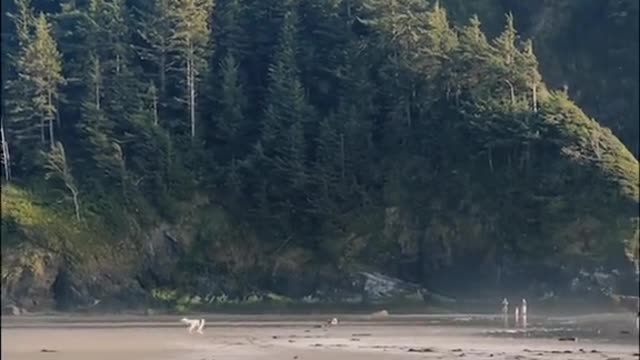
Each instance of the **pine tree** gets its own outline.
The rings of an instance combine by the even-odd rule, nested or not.
[[[216,4],[215,21],[216,29],[214,33],[215,45],[215,60],[216,65],[220,63],[231,54],[239,64],[243,64],[250,53],[250,40],[246,30],[248,25],[247,10],[245,0],[219,0]]]
[[[16,140],[30,142],[37,138],[36,131],[40,128],[40,141],[43,145],[48,141],[51,148],[55,143],[54,126],[57,110],[57,98],[59,94],[59,87],[66,81],[62,75],[62,65],[61,56],[57,49],[57,45],[51,34],[51,29],[46,17],[42,13],[35,21],[33,25],[33,36],[28,39],[16,60],[16,71],[19,77],[11,83],[10,100],[13,106],[7,119],[8,125]],[[45,133],[45,129],[48,129],[48,139]]]
[[[516,48],[517,32],[515,28],[513,15],[509,12],[506,16],[506,23],[502,33],[494,40],[494,44],[496,49],[503,59],[506,64],[512,64],[514,60],[516,53]]]
[[[210,46],[209,39],[210,27],[209,23],[213,9],[213,0],[171,0],[170,5],[170,11],[172,28],[171,41],[172,50],[178,51],[186,87],[184,97],[189,112],[190,134],[192,140],[196,135],[196,117],[197,93],[200,77],[206,72],[207,58],[210,52]]]
[[[61,56],[57,48],[57,45],[51,34],[51,28],[45,16],[41,14],[35,24],[35,29],[34,40],[28,48],[25,57],[25,71],[28,77],[30,77],[36,87],[36,92],[37,100],[34,98],[35,103],[41,114],[44,127],[44,122],[48,123],[49,133],[49,144],[53,147],[55,142],[54,131],[54,123],[57,113],[57,99],[59,95],[59,87],[64,84],[65,80],[62,74],[62,65]]]
[[[103,71],[107,74],[118,74],[127,60],[129,49],[129,33],[125,18],[125,10],[124,0],[91,0],[89,6],[88,12],[94,27],[91,32],[91,40],[90,45],[92,50],[99,59],[103,67]]]
[[[345,188],[344,185],[346,181],[346,160],[345,137],[337,118],[335,114],[331,114],[321,121],[319,125],[317,139],[316,155],[314,164],[312,181],[315,188],[315,192],[312,204],[316,211],[325,216],[338,215],[336,209]]]
[[[421,44],[423,56],[426,61],[425,67],[422,72],[432,80],[435,74],[441,73],[449,66],[448,59],[453,49],[457,48],[458,42],[458,38],[454,30],[449,23],[445,9],[436,2],[433,8],[425,14],[426,20],[426,28],[425,41]]]
[[[103,110],[97,108],[93,102],[88,99],[83,106],[83,113],[81,121],[77,125],[77,130],[80,136],[79,142],[82,148],[84,162],[82,167],[88,173],[92,174],[91,179],[92,185],[96,186],[102,184],[108,188],[110,183],[118,183],[122,180],[120,171],[122,167],[120,156],[116,150],[116,146],[117,142],[113,132],[114,125],[108,118]]]
[[[522,69],[522,72],[528,85],[531,90],[531,110],[536,113],[538,109],[539,96],[538,95],[541,87],[542,79],[538,71],[538,62],[533,49],[533,43],[531,40],[527,40],[523,45],[523,50],[518,58],[518,67]]]
[[[346,51],[354,39],[354,35],[351,28],[352,24],[345,9],[347,5],[344,1],[326,2],[320,2],[309,0],[299,0],[299,13],[303,14],[298,28],[298,47],[296,56],[299,64],[301,82],[306,91],[309,103],[312,103],[319,112],[321,117],[327,116],[337,105],[337,98],[334,93],[339,87],[339,77],[343,75],[335,71],[344,65]]]
[[[101,101],[104,91],[104,80],[88,79],[88,75],[94,74],[96,65],[102,67],[101,60],[96,51],[97,47],[94,43],[95,24],[85,6],[76,5],[76,1],[68,0],[62,4],[62,11],[52,15],[55,34],[63,60],[63,72],[67,80],[65,85],[61,90],[59,114],[64,121],[59,123],[62,133],[70,149],[74,149],[67,136],[73,134],[71,130],[77,126],[77,122],[81,117],[83,99],[87,92],[100,93],[97,97]],[[101,85],[99,89],[93,88],[89,89],[87,85],[89,82]]]
[[[171,54],[172,48],[171,44],[172,32],[171,28],[172,24],[171,13],[171,0],[158,0],[150,2],[152,7],[142,12],[142,18],[138,26],[138,33],[144,42],[144,46],[138,46],[137,51],[139,55],[143,60],[148,61],[153,64],[155,73],[154,80],[156,82],[157,94],[160,102],[166,102],[168,77],[172,61]]]
[[[453,87],[452,91],[455,98],[452,97],[458,107],[474,99],[487,99],[492,97],[495,84],[499,82],[502,87],[502,81],[493,77],[497,75],[489,70],[495,62],[495,49],[490,45],[481,29],[481,23],[476,15],[470,19],[468,24],[461,29],[459,39],[459,44],[451,63],[451,82]],[[477,132],[476,141],[485,142],[483,146],[487,156],[488,167],[492,173],[494,169],[494,160],[493,149],[495,145],[491,138],[483,136],[481,132]],[[483,119],[479,122],[469,121],[473,126],[487,126],[488,122]]]
[[[359,42],[353,42],[348,48],[345,60],[345,78],[341,80],[340,99],[337,114],[340,123],[344,124],[344,139],[347,188],[351,195],[357,198],[358,204],[362,203],[361,195],[364,187],[373,186],[378,182],[375,169],[378,165],[374,162],[376,150],[373,138],[377,113],[381,110],[376,103],[376,94],[370,90],[375,86],[370,77],[369,68],[366,64],[366,59],[370,57],[368,52],[359,53]]]
[[[274,61],[273,57],[279,40],[285,14],[294,7],[292,5],[296,0],[247,0],[248,14],[248,25],[247,30],[251,35],[251,56],[249,60],[249,65],[247,69],[247,92],[249,96],[259,100],[251,104],[251,113],[256,115],[260,113],[266,105],[264,101],[269,81],[268,69]]]
[[[166,130],[154,124],[152,108],[134,113],[129,120],[129,128],[121,141],[121,157],[124,158],[124,153],[128,154],[125,167],[124,161],[120,163],[121,178],[126,186],[131,186],[147,196],[152,201],[157,201],[157,196],[165,196],[168,180],[167,178],[171,160],[170,147],[170,140]]]
[[[243,93],[248,92],[246,86],[248,82],[248,72],[251,56],[251,40],[247,31],[249,25],[248,10],[246,0],[222,0],[216,2],[216,10],[214,16],[215,28],[213,32],[213,40],[216,48],[211,57],[211,70],[204,82],[205,97],[202,104],[204,118],[213,118],[212,126],[207,129],[208,138],[217,138],[216,129],[216,124],[219,120],[221,111],[219,107],[223,97],[225,97],[224,88],[228,85],[222,85],[229,73],[225,74],[225,69],[229,72],[228,61],[232,56],[236,69],[232,71],[237,83],[243,86]],[[253,142],[255,139],[246,139],[247,142]]]
[[[469,20],[469,24],[463,27],[460,32],[459,41],[459,45],[452,63],[452,71],[454,78],[455,85],[459,92],[463,89],[478,88],[481,83],[486,77],[484,72],[493,55],[493,50],[481,29],[481,23],[476,15]]]
[[[248,125],[245,121],[246,109],[248,104],[247,99],[244,94],[244,90],[239,78],[239,67],[232,54],[228,54],[220,65],[221,77],[221,82],[220,98],[217,106],[215,135],[217,139],[222,145],[219,151],[218,158],[224,164],[229,164],[232,159],[238,160],[244,158],[248,150]]]
[[[513,81],[515,68],[514,63],[518,54],[518,49],[516,48],[517,32],[515,28],[513,15],[510,13],[506,15],[506,23],[503,32],[494,40],[495,58],[498,59],[497,68],[503,70],[498,73],[501,77],[501,81],[508,86],[509,96],[511,106],[515,106],[517,93],[516,85]]]
[[[305,135],[306,125],[310,122],[311,110],[305,99],[304,91],[300,83],[294,50],[295,46],[296,14],[290,11],[285,17],[279,45],[272,65],[269,70],[269,82],[267,101],[260,142],[265,155],[260,158],[266,161],[266,178],[269,184],[268,191],[268,198],[276,202],[271,204],[282,217],[280,222],[285,228],[292,229],[294,219],[301,219],[301,205],[306,203],[306,193],[308,181],[307,160],[308,149]]]
[[[9,14],[9,17],[13,19],[16,27],[16,35],[18,42],[18,47],[22,48],[26,47],[30,40],[35,22],[35,17],[31,5],[31,0],[14,0],[17,11],[16,14]]]
[[[131,30],[127,21],[124,0],[91,0],[88,11],[94,27],[90,31],[89,42],[88,46],[92,49],[91,65],[98,68],[92,70],[91,74],[100,78],[101,93],[100,108],[104,110],[106,115],[115,123],[119,123],[121,127],[126,128],[127,117],[141,108],[141,90],[142,86],[132,66]],[[95,84],[97,84],[96,79],[87,79]]]
[[[444,10],[437,3],[430,9],[425,2],[412,0],[395,0],[391,1],[369,0],[364,3],[366,19],[361,21],[364,25],[369,26],[380,34],[381,40],[375,43],[378,53],[389,53],[379,71],[383,78],[384,96],[388,118],[385,125],[386,145],[395,148],[398,143],[403,150],[412,145],[411,139],[415,125],[415,119],[420,117],[420,107],[428,109],[429,103],[425,100],[434,98],[429,93],[438,91],[444,86],[438,78],[449,51],[455,46],[456,40],[455,32],[450,27]]]
[[[290,149],[294,148],[304,153],[304,149],[298,147],[290,141],[300,141],[298,131],[304,131],[304,123],[307,119],[309,109],[304,96],[304,91],[300,82],[298,69],[295,56],[295,26],[296,22],[295,13],[291,12],[285,16],[279,47],[274,57],[274,62],[269,71],[270,84],[268,89],[267,106],[263,128],[262,143],[265,148],[265,153],[270,154],[273,159],[280,159],[280,167],[284,166],[288,157],[295,157],[299,155],[290,153]]]

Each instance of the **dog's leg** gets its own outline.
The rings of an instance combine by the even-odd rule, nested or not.
[[[205,319],[201,319],[197,330],[198,333],[203,334],[203,331],[202,331],[205,325]]]

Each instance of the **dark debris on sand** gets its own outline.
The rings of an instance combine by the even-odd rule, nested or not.
[[[408,352],[419,353],[428,353],[435,352],[435,350],[431,348],[410,348],[409,347]]]

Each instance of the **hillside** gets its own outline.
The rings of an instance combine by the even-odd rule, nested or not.
[[[115,308],[163,303],[185,308],[202,302],[224,303],[230,300],[287,302],[313,298],[328,302],[348,302],[360,296],[360,281],[379,281],[378,272],[401,279],[407,294],[419,287],[461,296],[500,291],[564,294],[581,270],[629,274],[634,270],[629,259],[638,259],[639,162],[613,132],[588,115],[570,99],[573,91],[556,90],[542,79],[536,45],[516,32],[518,13],[501,17],[495,36],[486,36],[479,17],[459,20],[469,10],[448,2],[353,0],[320,2],[309,0],[133,0],[41,1],[16,0],[7,6],[14,27],[4,29],[3,56],[3,108],[2,259],[2,300],[29,309],[76,309],[96,305]],[[579,100],[597,108],[588,95]],[[486,5],[502,15],[503,8]],[[451,5],[454,21],[444,8]]]

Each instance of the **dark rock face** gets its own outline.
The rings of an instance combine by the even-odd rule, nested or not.
[[[8,271],[2,279],[2,304],[11,304],[29,311],[37,311],[55,309],[64,311],[90,309],[98,309],[104,307],[119,307],[146,303],[148,296],[133,278],[126,268],[115,268],[109,264],[110,258],[99,259],[104,264],[71,264],[58,253],[33,245],[25,245],[19,248],[5,249],[2,255],[3,269]]]
[[[222,280],[214,276],[198,276],[193,279],[194,287],[196,287],[200,293],[210,295],[208,294],[213,294],[220,295],[223,291]]]
[[[86,288],[78,286],[72,274],[66,269],[62,267],[59,271],[51,288],[53,298],[56,304],[56,308],[63,311],[71,309],[77,304],[84,304],[86,305],[91,304],[92,300],[87,291]]]
[[[317,272],[309,271],[298,272],[288,271],[286,272],[280,272],[272,276],[271,281],[271,289],[275,292],[294,299],[300,299],[315,292],[318,276]]]
[[[138,279],[142,287],[149,288],[171,285],[174,281],[174,275],[179,259],[183,252],[183,245],[176,233],[177,232],[168,225],[163,224],[152,230],[144,241],[143,260],[141,263],[139,272]]]
[[[62,262],[60,257],[50,252],[40,248],[23,246],[16,249],[3,249],[2,262],[3,269],[8,269],[7,273],[3,273],[1,286],[3,303],[11,303],[21,308],[32,310],[44,308],[51,308],[56,304],[51,296],[51,289],[56,279],[57,270]]]

